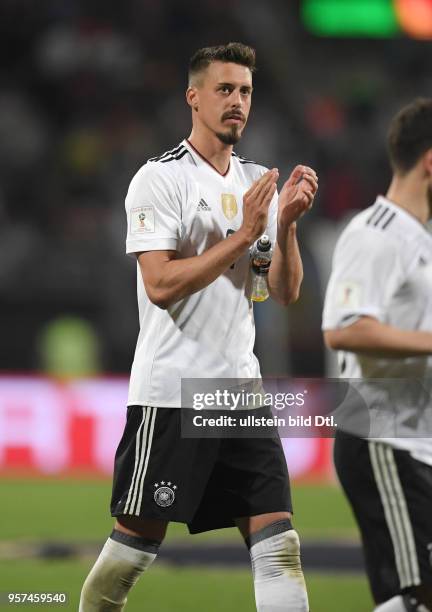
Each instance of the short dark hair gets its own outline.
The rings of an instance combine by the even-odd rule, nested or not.
[[[394,171],[399,173],[404,174],[411,170],[416,164],[420,158],[428,149],[432,148],[432,98],[417,98],[411,103],[400,110],[392,120],[390,126],[388,134],[388,150],[391,164]]]
[[[195,52],[191,58],[189,64],[189,80],[194,76],[205,69],[213,62],[218,61],[228,63],[235,63],[247,67],[253,73],[256,69],[255,63],[256,57],[255,49],[251,47],[238,42],[232,42],[222,45],[202,48]]]

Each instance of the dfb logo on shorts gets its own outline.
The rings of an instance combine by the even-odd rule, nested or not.
[[[170,506],[174,503],[175,497],[175,491],[178,487],[170,482],[161,481],[160,486],[159,483],[155,483],[156,490],[154,494],[154,499],[157,505],[161,507],[166,507]]]

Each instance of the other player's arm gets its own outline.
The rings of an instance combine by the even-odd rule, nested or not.
[[[267,223],[269,205],[276,190],[277,171],[271,170],[266,173],[258,180],[252,186],[245,195],[243,201],[243,223],[239,230],[201,254],[196,256],[185,258],[178,258],[177,251],[154,251],[138,252],[137,255],[146,291],[149,298],[153,303],[164,310],[174,303],[206,287],[215,280],[236,261],[265,230]]]
[[[387,315],[392,298],[406,282],[411,259],[407,254],[407,247],[391,236],[368,227],[361,227],[356,230],[343,233],[335,249],[332,274],[327,288],[323,317],[324,338],[327,345],[331,349],[371,355],[376,357],[401,358],[432,354],[432,333],[427,331],[407,330],[387,324]]]
[[[327,346],[332,349],[367,354],[378,357],[395,358],[401,358],[427,355],[432,354],[432,333],[427,331],[405,330],[385,324],[372,317],[363,316],[349,326],[336,329],[328,329],[324,331],[324,338]]]
[[[296,235],[296,220],[311,208],[318,186],[318,179],[314,170],[305,166],[297,166],[283,187],[279,195],[278,208],[277,238],[268,277],[269,292],[272,298],[283,305],[287,305],[297,300],[299,295],[300,287],[303,277],[303,268]]]

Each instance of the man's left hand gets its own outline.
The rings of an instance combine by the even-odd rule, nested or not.
[[[287,228],[293,223],[297,221],[306,211],[311,209],[316,192],[318,188],[318,178],[316,173],[312,168],[298,164],[285,183],[279,195],[278,210],[278,224],[279,228]]]

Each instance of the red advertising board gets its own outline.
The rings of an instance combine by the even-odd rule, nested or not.
[[[107,377],[61,381],[40,377],[18,376],[0,376],[0,472],[7,473],[19,471],[39,475],[63,475],[70,473],[107,476],[111,475],[115,451],[124,427],[128,380],[121,377]],[[313,437],[283,439],[283,445],[292,479],[332,480],[331,454],[332,440]]]

